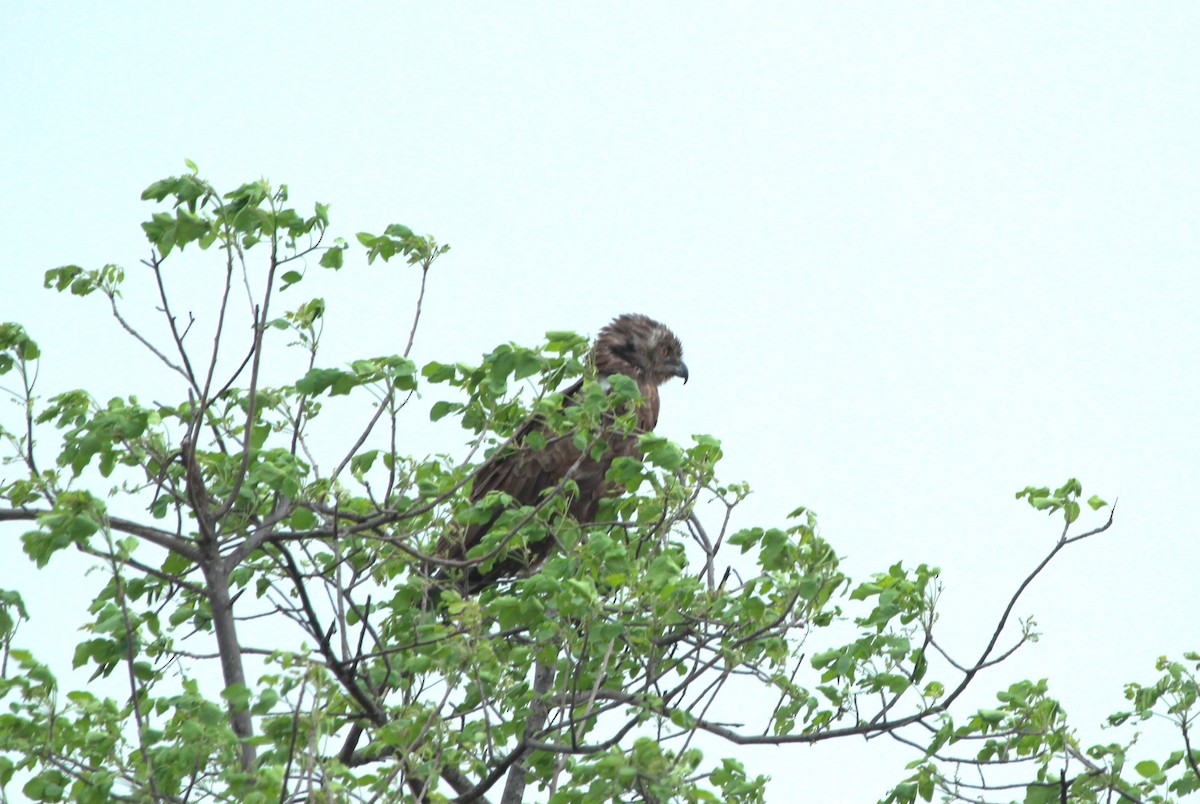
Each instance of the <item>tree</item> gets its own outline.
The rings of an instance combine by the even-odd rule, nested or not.
[[[484,453],[502,447],[531,415],[586,449],[603,451],[600,424],[606,416],[628,425],[636,387],[587,381],[581,404],[563,409],[555,389],[588,372],[586,338],[554,331],[537,348],[503,343],[475,364],[410,360],[430,269],[448,248],[399,224],[356,238],[368,261],[402,261],[420,277],[410,333],[403,353],[327,363],[320,352],[326,303],[310,297],[279,313],[314,268],[343,269],[352,244],[328,237],[328,210],[320,203],[308,217],[288,205],[288,189],[257,181],[220,194],[189,164],[189,173],[151,184],[142,197],[164,206],[142,225],[153,249],[137,279],[148,282],[166,327],[161,343],[126,314],[124,269],[68,266],[46,271],[48,289],[107,300],[114,319],[174,382],[174,399],[145,404],[134,391],[104,403],[85,390],[35,394],[40,348],[19,323],[0,324],[0,371],[15,404],[0,422],[6,452],[0,484],[0,521],[24,523],[23,550],[40,570],[68,547],[93,557],[108,579],[87,611],[89,636],[75,647],[74,666],[123,685],[120,693],[60,688],[62,671],[39,662],[19,589],[1,589],[0,787],[16,783],[30,800],[261,801],[391,799],[481,801],[762,801],[766,778],[749,776],[736,758],[707,761],[696,743],[785,744],[886,735],[914,747],[911,775],[883,794],[888,802],[1021,795],[1028,801],[1160,801],[1197,789],[1199,754],[1190,745],[1200,655],[1160,662],[1161,680],[1128,689],[1133,709],[1112,719],[1166,717],[1180,733],[1180,750],[1124,773],[1129,743],[1084,747],[1044,682],[1021,681],[998,692],[996,708],[965,709],[962,694],[1035,635],[1032,622],[1010,622],[1019,597],[1046,565],[1073,544],[1109,530],[1113,516],[1080,534],[1081,484],[1026,488],[1016,496],[1065,520],[1061,535],[991,626],[987,650],[968,660],[946,654],[937,638],[938,568],[896,564],[859,583],[847,577],[809,510],[797,508],[783,527],[734,529],[730,523],[748,488],[718,481],[719,440],[703,434],[684,447],[652,434],[640,436],[645,460],[619,459],[609,474],[629,492],[606,502],[596,523],[576,523],[564,512],[573,484],[565,477],[535,506],[509,507],[466,560],[448,560],[432,549],[446,530],[488,518],[504,500],[471,501],[468,492]],[[471,443],[462,457],[405,455],[399,429],[418,391],[440,385],[453,395],[430,408],[432,421],[464,427]],[[540,570],[465,598],[430,577],[483,565],[542,538],[558,546]],[[217,292],[213,309],[183,311],[171,268],[203,272]],[[752,723],[728,695],[747,691],[769,703]]]

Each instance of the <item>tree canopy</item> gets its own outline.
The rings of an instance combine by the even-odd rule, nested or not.
[[[901,561],[858,581],[847,576],[812,512],[801,506],[775,526],[741,526],[737,509],[750,489],[718,478],[722,442],[708,434],[681,445],[653,433],[640,435],[642,459],[619,458],[608,475],[627,491],[604,502],[596,522],[575,522],[566,512],[573,484],[566,476],[533,506],[509,506],[465,560],[446,559],[433,548],[446,533],[489,516],[500,500],[472,500],[468,491],[486,455],[505,446],[530,417],[599,456],[605,449],[600,423],[637,403],[634,383],[597,383],[588,362],[588,339],[572,331],[553,331],[534,347],[503,342],[477,361],[413,362],[427,280],[448,247],[399,223],[347,240],[331,236],[328,206],[294,209],[287,188],[256,180],[222,193],[190,163],[188,173],[155,182],[142,194],[156,209],[142,226],[152,250],[139,268],[63,266],[44,273],[48,290],[105,302],[130,347],[150,354],[175,395],[153,403],[134,377],[123,395],[104,401],[85,389],[41,390],[37,335],[18,322],[0,324],[0,382],[11,401],[1,416],[0,520],[38,570],[69,549],[91,556],[106,582],[84,611],[72,668],[47,666],[18,588],[0,588],[0,784],[36,801],[367,801],[764,801],[768,779],[745,770],[737,746],[889,737],[913,749],[907,777],[881,784],[880,800],[1168,801],[1200,788],[1200,752],[1191,745],[1200,654],[1157,661],[1158,679],[1126,687],[1129,708],[1109,720],[1166,723],[1177,746],[1163,759],[1127,763],[1133,739],[1091,744],[1076,731],[1045,678],[1002,685],[989,708],[968,707],[964,700],[1036,633],[1034,622],[1016,620],[1019,597],[1048,564],[1113,525],[1113,507],[1075,481],[1021,489],[1016,499],[1058,519],[1046,551],[992,622],[979,626],[987,645],[979,655],[953,656],[938,639],[939,568]],[[363,258],[401,265],[414,276],[412,323],[402,352],[329,357],[321,350],[327,303],[300,295],[313,271],[352,270]],[[431,579],[494,563],[529,542],[553,538],[557,548],[538,570],[465,597]],[[439,455],[408,454],[403,427],[426,410],[446,439]],[[161,338],[127,310],[126,285],[137,283],[161,318]],[[199,309],[177,288],[184,277],[213,289],[213,304]],[[564,383],[583,377],[580,404],[561,406]]]

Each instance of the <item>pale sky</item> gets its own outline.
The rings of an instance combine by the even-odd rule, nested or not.
[[[745,480],[756,490],[737,524],[775,526],[798,504],[817,510],[823,532],[858,579],[898,561],[941,565],[946,641],[973,655],[1010,593],[1056,540],[1060,525],[1012,499],[1017,489],[1080,477],[1085,493],[1120,499],[1114,530],[1067,551],[1027,594],[1017,613],[1036,614],[1044,638],[977,683],[987,693],[1019,678],[1048,676],[1087,744],[1111,740],[1100,721],[1123,706],[1122,684],[1154,679],[1154,658],[1199,649],[1195,478],[1200,437],[1200,233],[1200,7],[1193,3],[459,4],[448,7],[402,4],[9,4],[0,27],[0,213],[6,226],[0,320],[19,320],[43,346],[42,394],[83,386],[106,398],[156,381],[129,373],[132,342],[112,324],[100,301],[59,298],[40,288],[46,268],[119,262],[133,274],[149,249],[138,225],[152,212],[138,194],[191,159],[220,187],[264,177],[288,185],[299,208],[329,202],[335,235],[405,223],[454,247],[434,268],[414,358],[471,361],[501,341],[535,344],[548,328],[594,332],[619,312],[644,312],[669,324],[683,341],[692,381],[665,387],[660,432],[679,440],[710,432],[725,441],[724,480]],[[708,756],[733,755],[774,778],[771,799],[873,801],[900,779],[911,754],[877,742],[753,751],[709,745]],[[324,364],[403,350],[417,282],[409,271],[354,261],[325,291],[330,309]],[[0,588],[45,583],[17,554],[20,527],[3,529]],[[413,424],[412,452],[459,452],[461,431]],[[33,594],[34,626],[55,622],[54,593]]]

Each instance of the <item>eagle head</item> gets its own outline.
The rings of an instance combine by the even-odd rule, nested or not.
[[[594,348],[594,361],[599,375],[624,374],[640,382],[646,381],[659,385],[674,377],[681,377],[686,385],[689,371],[682,359],[682,346],[678,338],[664,325],[644,315],[636,314],[624,314],[616,318],[599,332]]]

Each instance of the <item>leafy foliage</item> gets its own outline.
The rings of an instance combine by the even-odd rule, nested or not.
[[[995,707],[966,712],[957,703],[969,686],[1036,634],[1027,620],[1004,648],[1000,644],[1019,594],[1061,550],[1110,526],[1070,533],[1081,513],[1079,481],[1019,492],[1035,509],[1064,515],[1064,532],[999,617],[986,650],[974,662],[955,659],[936,640],[939,569],[899,562],[859,583],[847,577],[812,513],[800,507],[783,527],[732,527],[748,487],[718,481],[721,441],[705,434],[682,446],[651,432],[640,435],[641,457],[615,460],[608,478],[626,493],[606,500],[596,523],[577,523],[564,514],[573,483],[567,477],[535,506],[515,506],[500,494],[473,501],[468,492],[481,462],[535,416],[544,432],[601,455],[605,420],[631,425],[637,385],[617,377],[605,388],[590,375],[587,340],[574,332],[549,332],[541,345],[501,344],[477,362],[416,362],[410,357],[430,267],[448,248],[399,224],[354,237],[369,263],[395,260],[420,271],[412,333],[403,353],[329,362],[320,351],[327,303],[311,297],[278,315],[278,294],[304,285],[311,258],[320,269],[347,269],[352,243],[327,237],[328,206],[303,214],[289,205],[288,189],[257,180],[220,194],[189,164],[190,172],[153,183],[142,196],[160,206],[143,225],[170,340],[157,345],[130,323],[122,308],[123,268],[48,270],[44,285],[55,292],[106,298],[116,320],[178,385],[173,401],[144,403],[135,392],[102,403],[82,388],[42,398],[33,392],[41,350],[21,325],[0,323],[0,375],[12,375],[20,422],[0,424],[6,451],[0,486],[0,521],[28,523],[21,545],[39,569],[70,548],[94,557],[108,579],[90,606],[72,664],[95,680],[120,680],[125,692],[61,688],[64,668],[48,668],[19,637],[28,613],[17,590],[1,590],[0,787],[18,784],[30,800],[385,800],[763,801],[766,782],[732,757],[708,760],[699,745],[804,743],[884,733],[912,746],[919,757],[884,800],[981,799],[991,771],[1018,768],[1026,801],[1098,801],[1112,792],[1129,800],[1166,801],[1200,785],[1190,741],[1199,657],[1159,662],[1160,680],[1126,690],[1133,708],[1112,718],[1113,725],[1158,715],[1175,724],[1185,746],[1161,763],[1145,759],[1126,769],[1130,743],[1083,747],[1045,681],[1018,681],[997,693]],[[189,247],[209,253],[219,298],[211,345],[193,344],[175,311],[164,264]],[[493,561],[545,537],[559,545],[540,569],[465,598],[431,576]],[[456,421],[471,443],[466,457],[408,455],[397,447],[397,424],[421,392],[437,395],[428,416],[441,429]],[[465,563],[436,554],[439,537],[503,512]],[[267,387],[264,367],[298,351],[305,366],[291,381]],[[737,701],[748,695],[768,703],[752,725]],[[261,290],[239,314],[230,301],[242,284]],[[559,387],[583,376],[578,403],[564,406]],[[39,459],[50,430],[60,445],[48,464]],[[333,454],[315,447],[317,430],[343,447]],[[356,414],[363,424],[348,434],[340,424]],[[1056,775],[1066,760],[1078,771]]]

